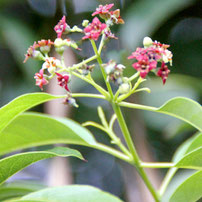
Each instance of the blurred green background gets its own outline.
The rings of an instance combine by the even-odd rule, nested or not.
[[[173,65],[166,85],[162,85],[162,81],[158,78],[149,75],[144,85],[150,87],[151,94],[141,93],[132,97],[129,101],[158,107],[172,97],[181,96],[192,98],[200,103],[202,99],[202,87],[201,83],[202,67],[202,4],[200,0],[109,0],[102,1],[92,0],[0,0],[0,107],[12,99],[24,93],[40,91],[35,85],[34,75],[41,67],[41,62],[30,60],[24,64],[24,55],[28,47],[40,39],[50,39],[54,40],[56,36],[53,27],[63,15],[67,15],[67,21],[70,26],[77,25],[81,27],[83,19],[92,19],[91,14],[99,4],[114,3],[116,8],[121,8],[121,15],[125,21],[125,25],[114,26],[113,31],[120,38],[109,42],[107,47],[103,52],[104,63],[112,59],[127,66],[125,75],[135,74],[130,62],[126,58],[138,46],[142,46],[142,41],[145,36],[149,36],[154,40],[171,45],[170,49],[173,53]],[[175,150],[183,141],[190,137],[196,132],[194,128],[176,119],[154,113],[131,110],[125,110],[124,113],[136,143],[139,153],[143,160],[152,161],[170,161]],[[131,168],[108,155],[101,152],[81,147],[76,147],[83,153],[88,163],[72,160],[70,165],[72,178],[72,182],[80,184],[90,184],[99,187],[116,195],[127,201],[147,201],[144,197],[144,188],[139,187],[138,179],[134,172],[130,172]],[[105,109],[108,119],[112,114],[111,108],[106,102],[87,99],[77,99],[79,109],[70,109],[68,116],[81,123],[89,120],[98,121],[96,108],[99,104]],[[32,166],[16,176],[11,180],[28,179],[36,180],[43,184],[48,184],[47,170],[51,165],[49,161],[44,161]],[[71,52],[77,61],[92,55],[92,51],[88,42],[80,43],[81,36],[73,34],[69,37],[79,41],[82,52]],[[94,92],[93,88],[76,79],[71,86],[72,92]],[[166,170],[150,173],[151,177],[157,186],[165,173]],[[99,141],[109,144],[109,139],[102,132],[90,128]],[[102,83],[98,68],[93,74]],[[37,112],[45,109],[41,106],[36,108]],[[179,175],[182,179],[188,173]],[[118,125],[115,130],[120,134]],[[134,179],[133,183],[128,179]]]

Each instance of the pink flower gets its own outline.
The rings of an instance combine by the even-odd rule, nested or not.
[[[28,48],[26,55],[25,53],[25,58],[23,62],[24,63],[31,57],[35,57],[36,53],[37,53],[36,48],[40,47],[39,46],[35,41],[34,44]]]
[[[57,76],[58,84],[62,87],[66,89],[68,91],[70,91],[68,87],[68,83],[70,78],[68,74],[64,75],[60,74],[56,72],[55,72]]]
[[[104,33],[106,37],[107,38],[114,39],[118,39],[118,37],[117,37],[109,30],[105,30]]]
[[[104,5],[99,5],[98,9],[97,7],[96,10],[92,15],[92,16],[99,15],[97,14],[103,15],[108,14],[110,9],[114,6],[113,2],[112,4],[107,4],[103,6]]]
[[[42,69],[38,72],[40,73],[36,73],[34,77],[36,80],[36,85],[40,87],[41,89],[42,91],[43,89],[43,85],[47,85],[48,83],[49,82],[45,79],[43,74],[44,70]]]
[[[54,29],[57,34],[57,38],[61,38],[61,37],[64,32],[69,30],[70,28],[68,24],[66,22],[66,18],[64,15],[62,18],[54,28]]]
[[[167,65],[164,64],[166,63],[162,62],[161,68],[158,70],[157,75],[158,76],[162,78],[162,80],[164,85],[166,81],[169,73],[170,73],[170,71],[167,66]]]
[[[120,9],[116,9],[115,11],[110,11],[112,21],[117,24],[124,24],[125,23],[123,19],[121,18],[120,13]]]
[[[145,78],[150,71],[156,68],[157,64],[157,62],[153,60],[154,61],[150,61],[148,57],[145,55],[143,55],[141,59],[142,60],[140,60],[132,65],[136,70],[140,72],[140,76],[143,78]]]
[[[92,22],[92,23],[89,24],[84,30],[85,36],[81,39],[89,39],[96,40],[98,39],[102,32],[107,26],[105,23],[101,23],[97,17],[95,17]]]
[[[54,42],[53,42],[49,39],[50,40],[46,40],[42,39],[43,40],[38,41],[38,45],[39,47],[50,46],[54,44]]]

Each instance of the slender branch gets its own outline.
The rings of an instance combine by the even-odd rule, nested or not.
[[[91,84],[92,85],[102,94],[108,99],[109,95],[107,91],[102,88],[102,87],[97,84],[92,80],[90,80],[86,77],[75,72],[71,72],[73,75]]]
[[[176,172],[177,172],[178,168],[170,168],[167,173],[166,176],[165,176],[163,181],[160,187],[159,192],[158,192],[161,197],[162,197],[165,192],[165,191],[167,188],[169,184]]]
[[[109,126],[110,130],[113,130],[113,126],[117,118],[116,114],[113,114],[109,123]]]
[[[145,162],[141,162],[141,166],[147,168],[170,168],[174,167],[175,164],[173,163],[163,163],[165,162],[161,163],[155,163]]]
[[[107,76],[104,70],[102,65],[103,63],[99,53],[98,52],[95,42],[96,41],[91,40],[91,43],[94,51],[97,56],[97,60],[99,64],[101,71],[107,87],[109,93],[112,99],[113,95],[113,94],[109,81],[107,81]],[[102,44],[102,41],[101,42]]]
[[[155,107],[153,107],[148,106],[137,104],[125,102],[121,102],[117,104],[119,105],[119,106],[131,108],[138,109],[146,110],[151,111],[155,111],[159,109]]]
[[[110,147],[100,143],[98,143],[94,145],[91,145],[89,146],[99,150],[103,151],[116,157],[126,162],[131,163],[131,161],[130,157],[129,157],[126,155],[122,153],[121,152],[114,149]]]
[[[105,99],[105,96],[100,94],[95,94],[81,93],[72,93],[72,95],[71,93],[72,97],[87,97],[101,99]]]
[[[138,72],[136,73],[127,80],[130,82],[135,79],[140,75],[140,72]]]

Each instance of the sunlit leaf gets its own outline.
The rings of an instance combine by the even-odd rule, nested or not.
[[[60,98],[60,96],[54,96],[49,94],[43,93],[34,93],[30,94],[25,94],[21,96],[18,97],[1,108],[0,109],[0,123],[1,121],[0,128],[0,132],[15,118],[20,114],[25,111],[39,104],[55,99]]]
[[[39,151],[22,153],[10,156],[0,160],[0,174],[1,172],[0,179],[0,184],[1,184],[7,180],[10,177],[19,171],[32,164],[36,162],[41,160],[58,156],[63,157],[67,157],[71,156],[76,157],[80,159],[83,159],[82,155],[76,150],[68,148],[62,147],[57,147],[50,150],[44,151]]]
[[[28,201],[26,202],[33,201],[40,201],[53,202],[51,201],[64,202],[66,201],[71,202],[104,202],[102,201],[111,202],[123,202],[119,198],[112,195],[99,189],[95,188],[91,186],[81,185],[73,185],[69,186],[59,187],[50,188],[35,192],[23,197],[22,196],[22,201]],[[16,200],[20,202],[21,200]]]
[[[180,119],[192,125],[196,128],[202,131],[202,108],[200,104],[190,99],[181,97],[177,97],[170,100],[164,105],[157,110],[154,111],[170,115]]]
[[[95,145],[96,141],[92,135],[88,130],[77,123],[69,119],[61,118],[56,119],[46,115],[31,113],[26,113],[28,114],[23,114],[19,116],[8,126],[4,129],[0,135],[0,154],[4,154],[19,149],[31,147],[36,146],[52,144],[59,143],[73,144],[84,145]]]
[[[196,201],[202,197],[202,177],[202,171],[198,171],[200,172],[197,172],[183,182],[176,190],[172,195],[169,201],[170,202],[192,202]]]
[[[144,110],[156,112],[169,115],[173,117],[177,118],[186,122],[190,124],[199,130],[202,131],[202,108],[200,104],[193,100],[187,98],[181,97],[177,97],[172,99],[171,99],[162,106],[160,108],[150,107],[139,105],[134,104],[125,102],[121,102],[120,105],[120,106],[138,109],[142,109]]]
[[[202,169],[202,147],[199,147],[199,148],[187,154],[181,159],[177,162],[175,166],[179,168],[185,168],[198,169]]]

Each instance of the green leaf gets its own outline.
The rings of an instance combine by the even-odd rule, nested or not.
[[[42,185],[35,182],[23,181],[19,181],[17,182],[13,182],[6,184],[2,184],[4,185],[0,186],[0,201],[1,201],[13,198],[20,197],[21,197],[29,193],[42,189],[46,187]]]
[[[173,162],[178,162],[183,156],[192,151],[202,146],[202,133],[197,133],[197,134],[187,140],[180,145],[176,151],[173,157]]]
[[[69,119],[64,118],[60,118],[56,119],[46,115],[35,113],[26,113],[19,116],[10,124],[4,129],[0,135],[0,154],[4,154],[20,149],[36,146],[52,144],[61,143],[71,144],[86,145],[96,145],[96,141],[92,135],[88,130],[77,123]]]
[[[162,106],[159,108],[142,105],[124,102],[120,102],[119,105],[125,107],[139,109],[156,112],[169,115],[182,120],[190,124],[199,130],[202,131],[202,108],[200,104],[190,99],[183,97],[178,97],[171,99]]]
[[[58,156],[63,157],[67,157],[71,156],[76,157],[80,159],[83,159],[82,155],[76,150],[68,148],[62,147],[57,147],[50,150],[44,151],[39,151],[22,153],[10,156],[0,160],[0,174],[1,172],[0,179],[0,184],[1,184],[7,180],[10,177],[19,171],[32,164],[36,162],[41,160]]]
[[[21,96],[18,97],[1,108],[0,109],[0,118],[1,122],[0,127],[0,132],[15,118],[20,114],[25,111],[35,106],[48,101],[50,100],[57,99],[62,97],[64,96],[56,96],[45,93],[32,93],[30,94],[25,94]]]
[[[50,188],[38,191],[27,195],[23,197],[22,196],[22,200],[18,200],[15,202],[20,201],[25,201],[30,202],[28,201],[33,201],[54,202],[82,202],[104,202],[102,201],[111,202],[123,202],[120,199],[106,192],[102,191],[101,190],[91,186],[81,185],[69,185],[71,186],[58,187]]]
[[[170,202],[192,202],[196,201],[202,197],[202,171],[199,171],[197,172],[183,182],[175,191],[172,195],[169,201]]]
[[[170,100],[165,104],[161,107],[156,110],[152,110],[161,113],[170,115],[180,119],[190,124],[199,130],[202,131],[202,108],[200,104],[190,99],[181,97],[177,97]]]
[[[179,168],[183,168],[198,169],[202,169],[202,147],[199,147],[199,148],[185,155],[182,159],[177,162],[175,166]]]
[[[196,135],[191,142],[186,152],[187,153],[188,153],[200,147],[202,147],[202,133],[200,133]]]

